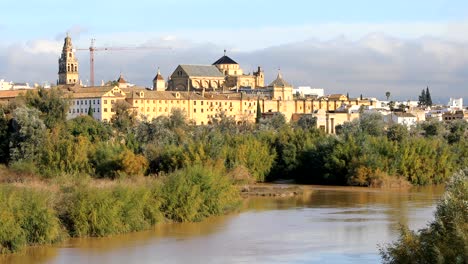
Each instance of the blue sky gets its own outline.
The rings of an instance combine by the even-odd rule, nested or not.
[[[11,39],[19,41],[37,37],[48,38],[66,30],[71,27],[77,25],[96,35],[104,33],[127,32],[165,32],[173,30],[208,29],[229,29],[269,27],[282,27],[312,25],[318,23],[378,23],[411,22],[444,22],[466,20],[468,15],[468,1],[419,0],[405,1],[400,0],[388,1],[363,0],[345,1],[332,0],[324,1],[293,1],[243,0],[235,1],[235,5],[228,1],[213,0],[191,1],[153,1],[149,0],[131,1],[97,1],[93,0],[65,1],[46,0],[36,1],[27,1],[27,9],[24,1],[10,0],[3,0],[6,4],[0,23],[2,30]]]
[[[267,82],[274,79],[278,66],[284,72],[283,76],[295,85],[306,85],[324,88],[331,93],[336,92],[366,93],[372,96],[380,96],[390,89],[401,99],[416,98],[421,89],[427,86],[434,87],[433,96],[444,98],[450,95],[468,97],[468,54],[468,1],[416,0],[373,1],[369,0],[340,1],[336,0],[306,1],[240,0],[236,1],[206,0],[153,1],[147,0],[121,1],[98,1],[94,0],[66,1],[47,0],[33,1],[1,0],[3,10],[0,20],[0,79],[34,82],[56,81],[57,61],[66,31],[71,33],[75,47],[86,48],[91,38],[96,38],[96,46],[170,46],[174,49],[169,52],[102,53],[96,55],[97,70],[96,79],[110,80],[122,72],[136,84],[149,86],[156,68],[161,67],[162,75],[169,76],[178,64],[208,64],[216,60],[227,47],[229,55],[241,64],[245,71],[250,71],[260,65],[265,69]],[[78,53],[81,64],[80,76],[85,80],[89,77],[88,53]]]

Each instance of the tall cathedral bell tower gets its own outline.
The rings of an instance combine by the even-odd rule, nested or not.
[[[58,84],[74,84],[79,82],[78,61],[75,56],[75,52],[74,52],[70,36],[68,34],[64,40],[64,44],[61,56],[59,59],[59,71],[58,73],[59,77]]]

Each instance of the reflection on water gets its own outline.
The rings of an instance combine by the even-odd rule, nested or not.
[[[414,229],[423,227],[432,217],[435,202],[443,192],[443,187],[426,187],[404,191],[343,187],[314,187],[309,187],[303,196],[283,199],[261,198],[246,199],[241,212],[225,216],[211,218],[200,223],[174,223],[157,225],[152,230],[107,238],[93,238],[71,239],[58,245],[30,248],[20,254],[0,258],[0,262],[12,263],[202,263],[378,263],[377,245],[391,241],[395,238],[400,223],[407,224]]]

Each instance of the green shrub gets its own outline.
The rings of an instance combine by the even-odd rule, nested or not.
[[[162,187],[162,204],[161,209],[169,219],[180,222],[199,221],[211,215],[219,215],[235,208],[238,204],[238,191],[232,184],[230,179],[218,170],[197,165],[177,171],[168,176]]]
[[[159,203],[156,198],[157,188],[152,186],[126,186],[122,184],[120,185],[100,188],[92,187],[88,185],[73,187],[64,199],[64,211],[61,215],[61,219],[69,231],[71,236],[99,236],[97,237],[146,229],[157,222],[161,217],[159,210]]]
[[[37,191],[27,188],[0,186],[0,253],[13,252],[20,250],[24,246],[34,244],[45,244],[52,243],[60,239],[63,234],[61,226],[51,203],[51,196],[43,192]]]

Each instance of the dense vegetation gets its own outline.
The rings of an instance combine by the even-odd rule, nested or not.
[[[435,214],[435,218],[427,227],[415,232],[410,230],[406,227],[402,227],[398,241],[388,245],[380,249],[384,263],[425,263],[429,264],[438,263],[468,263],[468,257],[468,170],[460,172],[452,178],[442,199],[438,203]]]
[[[162,175],[194,165],[211,166],[220,166],[229,171],[241,167],[247,169],[252,179],[259,181],[269,181],[277,179],[292,179],[306,183],[311,183],[366,186],[383,184],[391,178],[420,185],[445,182],[447,177],[467,163],[467,123],[462,120],[448,124],[435,121],[425,122],[410,130],[400,125],[385,126],[379,114],[363,114],[360,119],[337,127],[338,136],[328,136],[315,128],[315,119],[306,116],[294,124],[287,124],[281,114],[254,124],[237,125],[233,119],[222,114],[206,126],[191,126],[181,111],[173,110],[170,116],[140,121],[125,109],[126,104],[118,104],[112,123],[100,123],[87,115],[66,121],[67,99],[61,97],[60,91],[52,89],[27,94],[25,98],[2,108],[0,112],[0,161],[13,169],[50,178],[57,174],[89,175],[95,178],[130,178],[143,175]]]
[[[100,122],[87,115],[66,121],[67,101],[58,89],[27,93],[25,97],[0,108],[0,163],[4,164],[3,172],[11,173],[16,177],[0,177],[0,222],[9,224],[0,226],[0,252],[13,251],[25,244],[51,243],[65,236],[100,236],[144,229],[163,219],[178,221],[198,221],[210,215],[223,213],[236,207],[238,197],[232,182],[259,182],[287,179],[305,183],[366,186],[409,183],[419,185],[445,182],[453,172],[468,164],[468,146],[467,123],[462,121],[448,124],[432,121],[423,123],[410,130],[400,124],[386,127],[378,114],[363,114],[360,119],[338,127],[339,135],[326,135],[315,127],[315,118],[305,117],[292,124],[287,124],[283,115],[279,114],[269,119],[258,119],[256,124],[236,124],[235,120],[222,113],[207,126],[191,126],[181,111],[174,108],[169,116],[150,120],[140,119],[128,112],[126,103],[119,103],[115,106],[116,114],[111,123]],[[5,182],[22,182],[30,174],[54,188],[46,193],[33,186],[11,186]],[[38,226],[42,231],[30,236],[30,225],[46,222],[45,226]],[[31,215],[20,213],[28,209]],[[32,204],[28,199],[38,203],[31,208]]]

